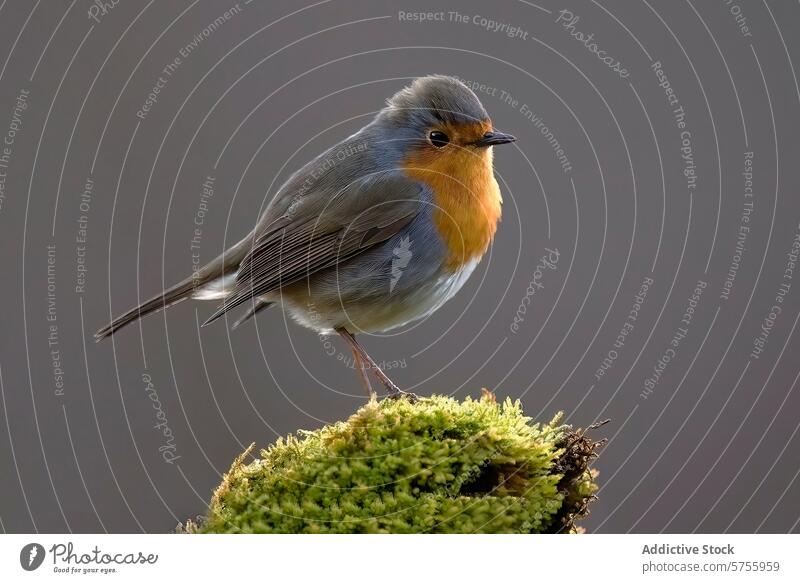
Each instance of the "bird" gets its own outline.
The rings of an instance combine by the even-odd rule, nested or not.
[[[450,75],[430,75],[417,78],[394,94],[365,127],[319,154],[291,175],[278,190],[250,233],[190,276],[116,318],[94,334],[98,342],[138,319],[187,299],[219,301],[216,311],[202,325],[206,326],[244,304],[244,313],[232,324],[235,329],[270,306],[279,305],[299,324],[323,335],[339,334],[351,350],[364,390],[373,395],[368,371],[385,387],[388,397],[416,396],[400,389],[367,353],[355,335],[385,332],[431,315],[461,289],[491,245],[502,215],[502,195],[493,170],[493,146],[514,142],[515,136],[496,130],[480,99],[464,82]]]

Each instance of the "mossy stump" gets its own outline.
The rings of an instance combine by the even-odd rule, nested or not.
[[[346,421],[281,439],[261,453],[260,459],[245,464],[253,446],[237,458],[212,497],[207,517],[198,524],[190,522],[180,530],[187,532],[212,533],[535,533],[578,532],[576,521],[587,514],[596,490],[596,472],[588,468],[602,442],[592,441],[581,432],[559,423],[560,415],[547,424],[534,423],[522,414],[520,402],[497,403],[492,394],[485,390],[482,399],[459,401],[438,395],[413,403],[405,399],[369,402]]]

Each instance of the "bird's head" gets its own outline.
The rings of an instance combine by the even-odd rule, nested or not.
[[[514,136],[500,132],[494,129],[490,118],[477,96],[463,83],[454,77],[438,75],[417,78],[413,83],[392,96],[379,117],[379,123],[397,130],[407,154],[418,159],[426,159],[430,162],[443,158],[472,158],[476,156],[490,158],[490,147],[515,141]]]

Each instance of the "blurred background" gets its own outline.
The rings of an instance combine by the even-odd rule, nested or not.
[[[611,418],[598,434],[610,438],[598,461],[600,497],[584,526],[591,532],[797,532],[799,519],[798,350],[800,211],[798,40],[799,5],[781,2],[555,2],[290,1],[9,1],[0,3],[0,243],[3,269],[0,326],[0,528],[7,532],[166,532],[202,511],[231,460],[253,441],[263,447],[281,435],[345,418],[365,401],[347,349],[338,338],[320,338],[273,309],[233,333],[224,321],[198,329],[215,305],[184,302],[95,345],[91,334],[116,315],[181,279],[247,233],[284,180],[305,161],[363,126],[393,93],[418,76],[437,72],[460,77],[474,87],[498,129],[517,135],[517,144],[496,149],[496,167],[504,199],[504,218],[491,252],[461,292],[432,317],[400,331],[363,338],[365,346],[400,386],[420,394],[478,395],[482,386],[522,402],[528,415],[546,421],[559,411],[577,427]]]

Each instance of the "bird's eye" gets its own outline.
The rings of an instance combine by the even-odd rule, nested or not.
[[[449,143],[449,137],[444,133],[440,131],[433,131],[429,134],[429,138],[432,145],[438,148],[442,148]]]

